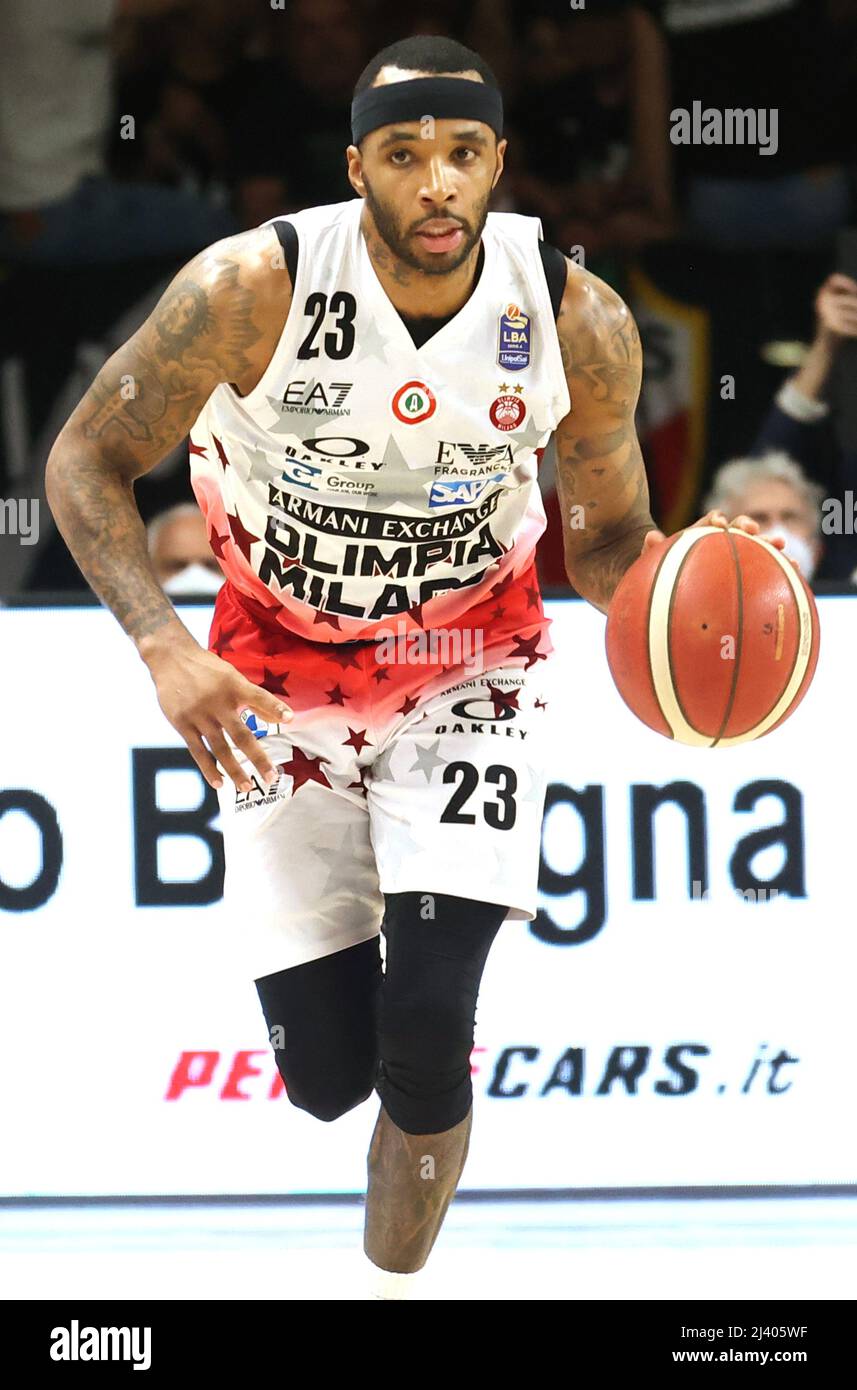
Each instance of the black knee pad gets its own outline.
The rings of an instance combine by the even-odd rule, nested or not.
[[[376,1088],[387,1113],[397,1126],[408,1134],[442,1133],[464,1120],[473,1101],[470,1065],[478,991],[488,952],[508,909],[441,894],[404,893],[387,895],[384,929],[386,944],[386,973],[381,995],[378,1036],[379,1066]],[[423,916],[427,897],[431,898],[433,916]]]
[[[472,1102],[470,1055],[473,1044],[473,1019],[443,1000],[428,995],[415,999],[403,998],[383,1006],[379,1040],[380,1059],[377,1089],[384,1106],[394,1123],[406,1133],[417,1134],[439,1133],[456,1126],[466,1115]]]
[[[356,1107],[371,1096],[378,1074],[377,1030],[379,993],[383,977],[378,936],[333,954],[256,980],[256,987],[267,1025],[276,1063],[291,1103],[328,1123]]]
[[[377,1078],[373,1072],[373,1079],[366,1083],[365,1078],[345,1079],[338,1086],[326,1081],[312,1089],[300,1090],[301,1086],[307,1084],[294,1076],[289,1079],[283,1077],[291,1104],[305,1111],[321,1121],[332,1122],[368,1099],[374,1091]]]

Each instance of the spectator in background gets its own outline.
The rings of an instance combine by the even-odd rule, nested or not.
[[[780,537],[785,541],[784,553],[796,562],[804,578],[809,582],[814,576],[823,547],[820,535],[822,488],[808,479],[799,465],[785,453],[772,451],[759,458],[738,459],[726,463],[717,470],[704,505],[706,510],[719,509],[730,519],[744,514],[759,522],[762,536],[769,538]]]
[[[824,0],[661,0],[662,21],[669,43],[672,77],[672,109],[692,112],[694,103],[722,112],[728,109],[775,111],[777,120],[776,152],[760,155],[758,147],[747,143],[676,144],[675,151],[688,229],[697,240],[726,251],[781,247],[790,251],[828,247],[837,228],[847,221],[851,204],[849,178],[841,160],[854,145],[850,132],[851,98],[843,89],[845,66],[837,49]]]
[[[248,83],[247,101],[234,122],[231,161],[238,213],[242,227],[251,227],[279,214],[308,206],[344,200],[354,195],[346,176],[345,150],[351,139],[348,117],[354,84],[369,55],[366,30],[355,7],[344,0],[295,0],[290,9],[279,15],[280,23],[272,26],[276,51],[273,57],[259,63]]]
[[[150,184],[118,182],[106,173],[105,156],[112,115],[111,25],[117,12],[167,14],[179,0],[4,0],[0,6],[0,254],[14,262],[67,265],[104,263],[175,254],[188,254],[238,229],[230,213],[184,191]]]
[[[156,576],[166,593],[173,596],[179,595],[216,594],[222,585],[225,577],[209,544],[206,524],[198,506],[194,503],[180,503],[159,514],[151,520],[147,528],[149,553]]]
[[[509,113],[510,153],[506,167],[519,210],[542,216],[546,238],[565,250],[581,244],[592,269],[591,258],[607,252],[635,250],[651,241],[669,238],[675,230],[668,131],[669,94],[666,45],[660,30],[645,5],[621,0],[601,0],[592,9],[572,10],[546,0],[537,0],[512,15],[518,26],[518,91]]]
[[[840,448],[830,407],[822,396],[844,342],[857,339],[857,281],[839,273],[829,276],[815,296],[816,332],[802,367],[779,389],[752,449],[752,457],[724,464],[716,473],[704,506],[721,508],[729,517],[744,513],[759,521],[766,533],[781,534],[786,542],[786,552],[799,563],[805,578],[853,579],[857,570],[857,538],[848,534],[824,534],[819,508],[825,496],[857,496],[857,458]]]
[[[232,123],[246,96],[254,66],[249,55],[264,45],[263,13],[256,0],[186,0],[165,14],[119,12],[115,34],[116,71],[115,128],[109,150],[110,169],[119,177],[149,179],[225,198]],[[139,131],[135,140],[121,139],[119,116],[133,111]]]
[[[831,496],[857,495],[857,453],[843,449],[837,436],[835,412],[823,397],[844,343],[857,340],[857,281],[837,272],[826,279],[815,297],[816,332],[802,366],[779,390],[752,449],[755,456],[770,450],[786,451]],[[857,537],[831,534],[825,540],[823,578],[850,578],[857,565]],[[847,389],[854,391],[857,382],[848,382]]]

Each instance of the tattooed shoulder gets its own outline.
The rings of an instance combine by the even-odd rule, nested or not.
[[[263,227],[223,240],[200,252],[176,275],[145,322],[104,365],[70,420],[88,440],[97,440],[128,473],[145,472],[179,442],[216,386],[227,381],[244,394],[258,382],[272,355],[291,303],[291,286],[274,229]]]
[[[641,366],[641,348],[638,330],[628,306],[606,282],[567,259],[567,281],[557,320],[557,329],[564,367],[570,387],[575,379],[593,383],[592,372],[594,368],[608,366],[629,368],[628,377],[633,380],[634,369]]]
[[[201,252],[169,288],[156,310],[155,327],[163,360],[183,360],[186,354],[211,364],[223,380],[241,379],[257,366],[257,347],[281,330],[291,299],[291,288],[281,245],[272,227],[260,227],[223,240]]]

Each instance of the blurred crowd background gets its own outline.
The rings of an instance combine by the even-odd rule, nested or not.
[[[492,64],[505,95],[509,149],[494,208],[540,216],[545,238],[610,282],[631,304],[641,329],[646,363],[638,418],[657,522],[669,532],[696,518],[706,500],[756,514],[790,534],[804,571],[841,584],[857,571],[854,502],[857,491],[857,260],[853,107],[857,81],[857,0],[407,0],[1,0],[0,19],[0,498],[41,497],[44,462],[57,432],[106,357],[139,325],[179,266],[204,245],[284,212],[353,196],[344,171],[352,87],[363,66],[379,48],[412,32],[449,34],[476,49]],[[140,509],[147,522],[175,506],[176,531],[191,537],[169,562],[180,586],[214,568],[192,525],[185,444],[136,485]],[[38,544],[0,544],[0,592],[57,591],[86,587],[42,503]],[[673,144],[671,112],[697,109],[776,111],[776,139],[767,153],[738,142]],[[542,580],[565,585],[549,451],[542,478],[550,526],[541,550]],[[162,523],[151,541],[163,550],[168,540]]]

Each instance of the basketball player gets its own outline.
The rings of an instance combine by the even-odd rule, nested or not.
[[[541,453],[555,430],[569,578],[582,596],[606,613],[615,585],[646,544],[657,542],[633,417],[642,373],[639,337],[627,307],[611,289],[541,241],[538,219],[487,211],[503,168],[502,100],[490,68],[452,39],[418,36],[389,46],[370,63],[356,86],[346,168],[357,198],[284,216],[203,250],[177,276],[148,320],[103,368],[58,438],[47,467],[49,505],[84,575],[130,636],[152,675],[161,708],[219,798],[226,855],[225,898],[234,920],[237,957],[256,985],[290,1103],[330,1122],[378,1092],[381,1106],[369,1153],[364,1246],[375,1297],[407,1297],[431,1250],[466,1161],[472,1116],[470,1065],[477,995],[487,954],[503,921],[534,918],[545,778],[543,668],[551,647],[534,568],[534,549],[545,522],[536,479]],[[207,652],[192,639],[154,578],[132,486],[188,434],[193,487],[227,580],[218,594]]]

